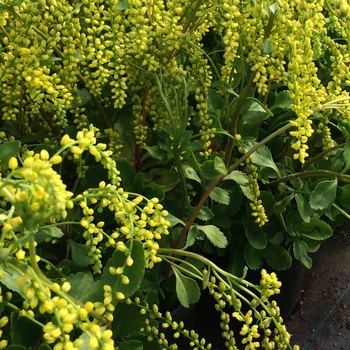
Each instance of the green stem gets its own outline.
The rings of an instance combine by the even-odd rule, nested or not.
[[[268,184],[269,187],[276,186],[280,183],[284,182],[288,182],[294,179],[299,178],[332,178],[336,177],[341,181],[348,183],[350,183],[350,175],[339,174],[339,173],[326,170],[312,170],[314,171],[310,171],[295,173],[291,174],[281,178],[275,180]]]
[[[216,178],[203,195],[200,200],[190,218],[183,229],[173,247],[174,248],[179,248],[185,236],[193,224],[200,210],[209,196],[213,189],[217,186],[222,182],[226,175],[222,174]],[[229,174],[236,169],[252,154],[258,149],[262,146],[267,143],[275,137],[289,129],[291,126],[288,122],[288,124],[274,132],[254,146],[233,164],[228,168],[227,174]]]
[[[349,220],[350,220],[350,215],[342,209],[337,205],[334,203],[332,203],[332,206],[337,210]]]
[[[155,78],[159,93],[164,104],[164,106],[169,116],[171,123],[173,134],[173,150],[175,162],[179,175],[182,193],[182,199],[179,216],[182,218],[184,214],[185,209],[187,205],[188,198],[187,197],[187,185],[182,166],[182,164],[178,150],[178,129],[170,106],[167,98],[162,88],[162,84],[159,77],[155,74]]]
[[[37,325],[42,328],[45,326],[44,324],[38,321],[37,320],[26,313],[22,316],[21,314],[21,317],[25,317],[26,318]],[[18,312],[19,313],[23,310],[19,308],[13,304],[9,302],[4,305],[7,306],[12,309]]]
[[[251,74],[248,82],[245,88],[244,88],[237,101],[236,107],[233,113],[228,130],[231,135],[235,136],[237,132],[237,124],[239,116],[241,113],[244,103],[249,95],[250,94],[256,72],[251,72]],[[226,165],[226,167],[228,167],[234,145],[234,139],[230,138],[226,146],[225,151],[224,162]]]
[[[344,144],[340,144],[340,145],[335,146],[329,149],[327,149],[318,154],[314,157],[311,158],[302,166],[301,171],[305,171],[309,166],[317,161],[326,155],[330,152],[335,150],[339,148],[343,148],[344,146]]]
[[[259,304],[271,318],[275,326],[281,334],[285,332],[281,329],[281,323],[271,313],[269,306],[265,303],[253,292],[248,288],[253,288],[259,292],[259,287],[244,279],[231,274],[224,270],[220,268],[208,259],[200,255],[195,253],[177,249],[165,248],[158,249],[158,253],[164,253],[168,255],[180,255],[189,257],[193,258],[202,262],[206,265],[213,269],[213,274],[226,284],[233,293],[244,301],[249,305],[251,305],[250,301],[235,289],[226,282],[220,275],[224,276],[230,281],[231,281],[242,291],[246,293],[259,303]],[[184,269],[186,273],[190,272],[186,269]],[[290,344],[289,346],[290,350],[291,348]]]
[[[42,281],[48,285],[48,286],[52,286],[54,283],[48,278],[43,274],[37,263],[36,258],[36,254],[35,243],[34,234],[33,234],[29,241],[29,255],[30,253],[29,260],[30,264],[35,273],[40,279]],[[107,319],[100,315],[94,310],[92,310],[89,314],[101,323],[105,325],[107,325],[110,323]],[[84,304],[78,300],[71,296],[65,293],[63,295],[63,292],[60,296],[75,304],[80,306],[80,307],[84,308]]]

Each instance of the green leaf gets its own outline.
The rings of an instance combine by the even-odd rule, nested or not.
[[[166,153],[165,151],[160,149],[158,145],[153,145],[155,146],[142,146],[141,148],[145,149],[149,154],[151,157],[160,161],[161,161],[166,158]]]
[[[232,180],[236,182],[238,185],[243,186],[248,186],[249,184],[248,178],[247,174],[237,170],[233,171],[231,173],[224,177],[224,181],[228,180]]]
[[[172,266],[176,279],[176,290],[177,296],[180,302],[183,306],[188,308],[191,304],[195,303],[199,300],[200,296],[200,290],[198,285],[195,280],[182,274],[177,266]]]
[[[25,346],[26,348],[30,347],[34,347],[41,339],[43,335],[42,327],[33,322],[25,317],[21,317],[17,311],[13,311],[11,314],[10,331],[11,343],[13,344]],[[37,319],[39,322],[46,318],[40,315]]]
[[[266,233],[263,231],[262,230],[252,231],[249,226],[246,229],[246,235],[251,246],[255,248],[256,249],[260,250],[265,248],[267,244],[267,240]]]
[[[20,148],[21,143],[20,142],[16,140],[17,141],[7,141],[0,145],[0,168],[3,172],[4,171],[8,169],[8,163],[10,159],[10,158],[15,157],[18,155]]]
[[[212,200],[222,204],[228,205],[230,203],[230,199],[229,195],[227,191],[221,188],[217,187],[215,187],[211,192],[209,196]]]
[[[128,305],[125,303],[118,303],[113,314],[113,320],[111,325],[111,329],[113,332],[113,337],[130,337],[135,335],[139,333],[141,328],[144,326],[146,319],[150,316],[147,314],[141,314],[139,305],[132,304]],[[145,305],[144,301],[141,298],[141,305]]]
[[[198,141],[194,141],[192,142],[188,142],[181,144],[180,149],[179,147],[179,152],[188,151],[188,152],[192,152],[203,148],[203,146],[202,142]]]
[[[187,225],[185,223],[185,222],[169,213],[166,217],[166,221],[167,220],[169,221],[171,225],[170,227],[173,227],[179,224],[181,224],[183,226]]]
[[[222,214],[215,215],[211,221],[214,225],[220,228],[230,228],[232,223],[231,218],[225,214],[224,213],[220,213]]]
[[[191,167],[187,165],[183,165],[182,168],[183,168],[184,176],[189,179],[193,180],[199,183],[201,183],[201,179],[200,178],[197,174],[195,170]]]
[[[149,291],[154,290],[158,291],[160,288],[159,283],[160,285],[160,281],[159,278],[153,271],[145,270],[145,273],[141,283],[140,290],[140,291],[144,292],[148,292]]]
[[[87,186],[87,187],[94,188],[98,188],[101,181],[105,181],[107,183],[109,182],[108,175],[108,170],[103,168],[103,166],[99,165],[95,166],[90,166],[86,172],[85,178]]]
[[[296,259],[301,261],[302,264],[306,267],[310,269],[312,265],[312,259],[308,256],[307,251],[308,251],[308,247],[307,243],[301,240],[297,237],[294,237],[293,242],[293,249],[294,255]]]
[[[69,295],[80,301],[84,303],[88,301],[95,302],[103,302],[103,284],[99,281],[95,281],[90,271],[85,272],[79,272],[76,274],[72,274],[68,276],[67,280],[70,284],[71,288],[69,291]]]
[[[215,169],[214,162],[213,160],[209,160],[205,162],[204,162],[201,167],[201,171],[204,178],[208,180],[213,180],[217,178],[218,176],[222,175],[222,173]]]
[[[137,340],[130,340],[123,342],[119,347],[120,350],[143,350],[143,344],[141,341]]]
[[[122,11],[129,7],[130,6],[128,0],[123,0],[119,1],[119,2],[117,6],[117,9],[120,11]]]
[[[214,225],[210,225],[200,226],[198,224],[197,229],[203,232],[212,244],[219,248],[224,248],[226,247],[228,243],[227,239],[223,233],[215,226]]]
[[[304,222],[310,222],[311,218],[311,209],[307,200],[306,201],[304,197],[302,194],[296,193],[295,196],[296,201],[299,213]]]
[[[70,106],[71,109],[75,109],[75,108],[84,106],[92,100],[92,98],[90,94],[86,88],[81,88],[83,89],[79,89],[75,95],[71,105]],[[42,62],[42,64],[49,65],[53,62],[62,60],[61,59],[61,58],[54,56],[49,56],[51,57],[47,60]]]
[[[196,226],[192,226],[189,231],[186,238],[186,242],[184,247],[182,248],[185,250],[194,244],[198,233],[197,227]]]
[[[280,176],[280,172],[277,166],[273,160],[270,150],[264,145],[265,146],[262,146],[256,151],[252,154],[252,162],[256,164],[260,165],[264,167],[268,167],[272,169],[276,172],[278,176]]]
[[[144,189],[145,178],[145,174],[141,172],[138,172],[134,177],[132,181],[132,187],[136,193],[142,193]]]
[[[69,244],[71,249],[72,259],[74,263],[81,267],[85,267],[92,264],[93,263],[92,258],[88,256],[89,251],[90,253],[90,248],[83,244],[79,244],[73,241],[74,240],[69,240]]]
[[[272,110],[273,110],[277,108],[285,109],[289,109],[292,104],[294,103],[292,99],[290,97],[290,91],[286,90],[285,90],[277,94],[276,99],[274,105],[269,109]]]
[[[141,242],[137,240],[132,241],[128,241],[126,245],[130,250],[130,255],[133,260],[133,264],[131,266],[127,266],[126,263],[127,255],[123,252],[116,250],[108,261],[105,268],[103,270],[103,274],[101,279],[103,283],[111,286],[114,293],[119,292],[123,293],[126,299],[132,295],[137,291],[141,284],[142,279],[144,275],[145,268],[144,251],[143,246]],[[118,269],[120,267],[124,268],[123,274],[119,275],[112,275],[109,270],[110,267]],[[129,280],[129,284],[124,284],[122,281],[122,276],[126,276]]]
[[[272,192],[265,191],[261,191],[260,196],[260,198],[262,202],[263,207],[265,208],[265,212],[267,216],[268,217],[272,216],[274,212],[275,201],[275,197],[270,193]]]
[[[278,271],[286,270],[290,267],[292,263],[292,259],[290,255],[287,250],[282,247],[278,245],[271,245],[267,247],[262,251],[261,250],[261,255],[263,256],[270,267]]]
[[[346,184],[340,188],[338,194],[337,199],[341,205],[348,209],[350,209],[350,184]]]
[[[23,275],[25,271],[23,271],[23,268],[17,260],[13,258],[9,258],[6,263],[7,264],[0,264],[0,272],[2,272],[1,283],[5,285],[9,290],[16,292],[21,295],[26,300],[26,296],[23,290],[24,288],[27,284],[27,282],[26,282],[20,286],[17,285],[16,281],[19,277]],[[20,273],[21,270],[23,273]],[[3,250],[4,248],[0,249]]]
[[[291,201],[294,197],[294,193],[293,193],[288,196],[284,198],[280,201],[275,204],[274,209],[274,213],[276,214],[280,214],[284,212],[285,212],[287,206]]]
[[[317,210],[324,210],[329,208],[333,203],[336,197],[338,181],[336,177],[335,179],[331,180],[325,180],[321,182],[316,186],[311,195],[310,200],[310,205],[312,209]]]
[[[209,89],[208,92],[208,97],[207,102],[208,106],[208,110],[216,111],[217,110],[221,110],[225,102],[224,101],[221,95],[217,93],[218,92],[213,89]]]
[[[127,161],[123,159],[117,159],[116,162],[116,166],[119,172],[120,172],[120,176],[122,180],[124,187],[130,186],[133,182],[134,176],[135,178],[136,172],[134,166],[132,165]]]
[[[213,218],[214,216],[212,210],[205,206],[202,206],[197,216],[200,220],[207,221]]]
[[[255,270],[260,268],[262,263],[260,253],[259,255],[259,251],[254,248],[251,244],[247,243],[244,250],[244,256],[247,264],[250,269]]]
[[[62,230],[55,226],[50,226],[52,227],[47,227],[39,229],[35,234],[35,241],[38,243],[40,243],[44,241],[48,238],[59,238],[63,236],[64,234],[62,231]]]
[[[296,225],[303,221],[300,220],[302,220],[300,215],[298,211],[294,210],[290,210],[287,214],[285,219],[288,232],[288,233],[291,237],[295,237],[293,236],[297,235],[296,229]]]
[[[247,98],[243,106],[242,111],[242,117],[241,117],[243,124],[256,124],[261,122],[271,116],[272,114],[266,106],[262,104],[258,99],[252,98],[248,97],[250,98]]]
[[[301,222],[300,222],[296,225],[295,230],[302,236],[304,236],[314,240],[323,240],[328,238],[332,236],[333,231],[331,227],[325,222],[319,219],[314,218],[312,219],[311,219],[309,223]]]
[[[350,168],[350,138],[349,136],[346,140],[344,147],[344,150],[343,155],[344,153],[345,166],[341,173],[346,173]],[[0,153],[1,155],[1,151]]]
[[[269,38],[264,38],[262,39],[261,39],[263,46],[263,53],[266,54],[270,54],[272,51],[274,46],[271,43],[268,39]]]
[[[154,198],[158,198],[161,202],[163,200],[165,195],[164,191],[160,185],[152,183],[147,185],[144,188],[143,195],[148,198],[150,199]]]
[[[225,164],[221,158],[219,157],[215,157],[214,162],[214,166],[215,170],[219,172],[220,174],[227,175],[227,169]]]

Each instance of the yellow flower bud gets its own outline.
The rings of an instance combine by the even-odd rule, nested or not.
[[[65,146],[71,142],[73,141],[67,134],[63,136],[60,143],[62,145],[60,146]]]
[[[58,155],[55,156],[54,156],[50,159],[50,163],[56,165],[56,164],[60,164],[62,161],[62,157]]]
[[[8,167],[12,170],[15,170],[18,166],[18,162],[16,158],[15,157],[11,157],[8,163]]]

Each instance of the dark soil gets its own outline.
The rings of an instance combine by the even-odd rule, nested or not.
[[[340,229],[337,229],[332,237],[322,244],[318,252],[311,255],[313,260],[313,265],[311,269],[305,271],[304,277],[304,281],[299,300],[296,307],[290,316],[285,321],[288,331],[293,335],[292,340],[292,344],[298,344],[302,350],[319,350],[342,349],[350,349],[350,223]]]

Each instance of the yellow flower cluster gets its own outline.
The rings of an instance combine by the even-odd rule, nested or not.
[[[159,248],[157,240],[161,239],[162,235],[168,235],[170,223],[166,218],[168,213],[159,202],[157,198],[148,200],[140,195],[133,199],[129,199],[129,194],[124,192],[123,189],[101,182],[98,190],[86,191],[77,197],[78,200],[85,216],[81,219],[80,223],[85,229],[83,235],[86,240],[90,250],[89,256],[91,256],[94,262],[94,269],[95,273],[100,273],[102,265],[100,261],[102,255],[99,246],[104,239],[107,247],[111,246],[127,254],[126,263],[132,265],[132,260],[129,254],[129,249],[125,246],[124,241],[132,239],[137,239],[143,243],[146,265],[147,268],[151,268],[162,259],[156,255]],[[104,222],[99,222],[94,225],[94,209],[88,206],[91,204],[97,206],[97,210],[102,210],[107,208],[114,213],[115,219],[120,226],[112,233],[108,235],[103,230]],[[147,202],[141,207],[141,202]]]
[[[89,301],[84,305],[78,305],[66,294],[71,288],[69,283],[65,282],[61,285],[40,279],[30,267],[25,271],[21,271],[21,275],[17,278],[15,282],[18,287],[22,289],[22,293],[25,297],[21,310],[15,305],[11,303],[11,293],[7,293],[5,298],[0,301],[14,309],[18,309],[20,317],[24,317],[42,326],[44,332],[43,337],[47,344],[53,344],[53,349],[58,350],[62,350],[66,349],[77,350],[83,346],[93,349],[114,349],[114,345],[112,337],[112,331],[105,329],[96,319],[92,322],[89,314],[95,307],[95,312],[98,313],[98,308]],[[71,335],[77,328],[86,333],[86,339],[80,338],[71,341]],[[49,321],[44,325],[35,318],[34,310],[45,316]],[[5,326],[9,318],[5,316],[0,319],[0,328]],[[5,349],[7,345],[7,340],[0,340],[0,349]],[[0,329],[0,338],[2,335],[2,330]]]
[[[34,154],[33,150],[27,152],[21,166],[16,158],[11,158],[8,165],[12,172],[5,178],[1,180],[0,187],[2,195],[14,206],[17,215],[8,215],[7,220],[3,226],[3,230],[8,232],[13,231],[18,231],[23,222],[30,222],[32,226],[31,229],[35,229],[38,225],[48,221],[54,221],[58,219],[67,217],[67,209],[71,209],[73,205],[71,198],[73,194],[66,190],[66,186],[62,181],[60,175],[53,170],[52,166],[61,162],[62,160],[61,156],[55,155],[50,158],[49,153],[44,149],[38,154]]]
[[[88,151],[91,155],[95,157],[96,162],[100,162],[108,172],[108,176],[110,180],[113,185],[119,186],[121,180],[119,172],[116,167],[116,163],[111,157],[113,151],[106,150],[107,146],[103,143],[96,144],[96,134],[98,133],[98,129],[91,125],[90,124],[89,129],[85,128],[77,133],[76,140],[70,138],[67,134],[62,137],[60,143],[64,148],[68,148],[73,155],[73,159],[77,162],[83,162],[82,158],[85,151]]]
[[[246,161],[246,165],[250,172],[248,175],[249,188],[252,199],[250,206],[252,210],[252,216],[256,218],[255,223],[259,224],[259,227],[261,227],[267,223],[268,219],[263,205],[261,200],[259,199],[260,195],[258,180],[259,175],[258,174],[258,170],[257,166],[253,164],[249,156]]]
[[[260,293],[261,291],[262,300],[266,300],[271,296],[275,294],[279,294],[280,292],[280,288],[283,284],[277,279],[277,275],[274,273],[268,274],[266,270],[262,268],[261,273],[261,279],[260,284],[261,288]]]

